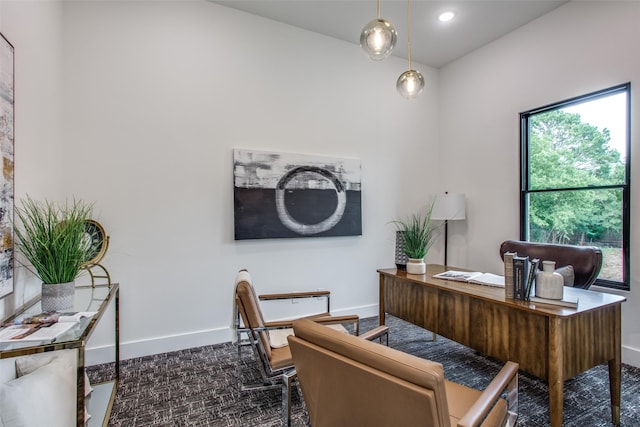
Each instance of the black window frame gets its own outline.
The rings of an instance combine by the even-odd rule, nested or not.
[[[527,200],[529,194],[554,191],[567,191],[605,189],[614,189],[618,188],[622,190],[622,247],[623,251],[622,282],[598,278],[594,285],[626,291],[630,290],[630,228],[631,164],[631,83],[627,82],[616,86],[572,98],[520,113],[520,240],[528,240],[528,219],[529,215]],[[626,124],[627,129],[625,167],[625,181],[622,185],[590,186],[586,187],[542,189],[529,190],[529,118],[534,115],[559,109],[623,92],[627,93]]]

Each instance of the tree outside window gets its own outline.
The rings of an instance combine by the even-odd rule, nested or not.
[[[521,239],[539,242],[599,246],[603,253],[603,267],[596,284],[628,290],[629,252],[629,149],[630,143],[629,120],[629,84],[625,84],[527,112],[521,113]]]

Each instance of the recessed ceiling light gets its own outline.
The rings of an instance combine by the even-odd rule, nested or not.
[[[442,22],[447,22],[451,21],[455,17],[455,13],[451,11],[447,11],[442,13],[438,16],[438,20]]]

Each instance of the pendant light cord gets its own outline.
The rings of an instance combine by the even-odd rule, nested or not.
[[[410,9],[410,0],[406,0],[408,1],[408,15],[407,19],[408,25],[408,56],[409,70],[413,69],[412,68],[411,63],[411,47],[410,38],[411,30]]]
[[[381,5],[381,0],[378,0],[377,5],[377,18],[380,19],[381,12],[380,3]]]

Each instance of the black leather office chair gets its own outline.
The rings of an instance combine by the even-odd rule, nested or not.
[[[529,256],[529,258],[539,258],[541,262],[545,260],[552,261],[556,261],[556,269],[568,266],[573,266],[574,280],[573,286],[579,288],[588,289],[596,280],[602,266],[603,257],[600,248],[593,246],[586,246],[564,245],[521,241],[515,240],[507,240],[502,243],[500,247],[500,255],[503,259],[505,252],[514,252],[521,256]]]

